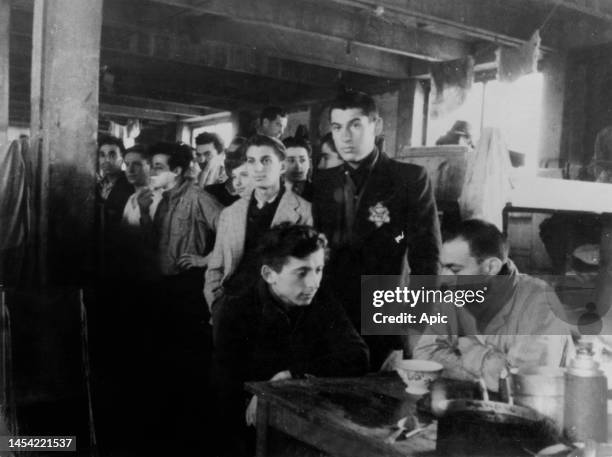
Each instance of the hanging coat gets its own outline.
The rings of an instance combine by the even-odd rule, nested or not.
[[[462,219],[478,218],[492,223],[502,230],[502,211],[509,199],[511,186],[510,175],[511,164],[508,151],[501,137],[500,130],[493,128],[485,128],[477,145],[473,160],[468,166],[466,177],[459,199],[459,203]]]

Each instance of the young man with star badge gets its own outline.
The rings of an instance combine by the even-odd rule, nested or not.
[[[329,115],[334,144],[344,163],[339,166],[317,172],[314,184],[313,210],[316,227],[329,238],[331,255],[327,277],[338,298],[343,302],[348,315],[357,329],[361,329],[360,275],[437,275],[440,244],[440,230],[432,186],[425,169],[419,166],[392,160],[376,148],[375,139],[382,129],[382,123],[374,99],[365,93],[346,92],[331,103]],[[370,348],[371,368],[376,371],[392,350],[402,347],[398,337],[366,336],[365,339]]]

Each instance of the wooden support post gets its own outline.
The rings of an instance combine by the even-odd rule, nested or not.
[[[546,57],[542,62],[541,69],[544,79],[544,83],[542,99],[542,107],[540,135],[537,162],[533,164],[537,166],[551,159],[559,159],[558,166],[562,167],[561,159],[562,157],[562,139],[565,93],[566,61],[565,56],[557,54],[553,54]]]
[[[95,234],[96,141],[98,114],[98,89],[100,46],[102,15],[102,0],[36,0],[34,8],[31,95],[32,107],[31,126],[34,148],[37,183],[36,231],[38,235],[41,282],[60,282],[74,284],[92,270]]]
[[[8,140],[9,112],[9,62],[10,16],[11,9],[10,6],[10,0],[0,0],[0,145],[6,144]]]
[[[396,151],[400,152],[406,147],[411,147],[413,119],[415,95],[415,86],[418,82],[415,80],[406,80],[401,83],[398,92],[397,132],[396,141]]]

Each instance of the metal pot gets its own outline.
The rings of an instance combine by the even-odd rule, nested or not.
[[[516,404],[532,408],[547,417],[553,420],[560,432],[562,430],[564,422],[564,403],[565,387],[564,370],[560,368],[546,367],[527,367],[512,371],[512,382],[511,386],[513,399]]]

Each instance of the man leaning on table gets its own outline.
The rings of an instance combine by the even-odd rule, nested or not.
[[[435,360],[444,366],[446,376],[460,379],[475,380],[482,377],[490,390],[497,392],[500,374],[505,368],[527,366],[563,366],[569,352],[573,347],[568,325],[561,319],[562,306],[554,292],[544,281],[519,273],[513,262],[508,258],[505,238],[496,226],[482,220],[472,219],[463,222],[451,233],[446,236],[442,248],[440,258],[443,276],[460,275],[482,276],[482,285],[487,287],[484,302],[467,304],[463,308],[446,305],[440,311],[448,316],[448,323],[429,327],[418,343],[414,351],[414,358]]]
[[[284,223],[264,235],[259,246],[261,265],[259,282],[242,296],[232,298],[219,310],[214,361],[214,377],[219,403],[219,421],[224,455],[243,455],[247,447],[241,438],[246,437],[245,424],[253,425],[256,417],[256,396],[247,405],[243,384],[248,381],[275,381],[299,378],[309,375],[328,377],[345,377],[366,374],[368,367],[368,349],[346,315],[342,306],[323,290],[319,290],[326,256],[327,242],[324,236],[308,226]]]

